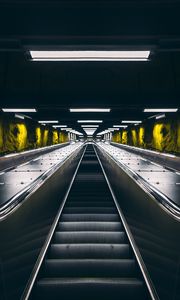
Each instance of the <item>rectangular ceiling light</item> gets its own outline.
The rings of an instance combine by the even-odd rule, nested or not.
[[[113,125],[114,128],[117,128],[115,127],[120,128],[127,128],[129,126],[125,125]]]
[[[109,112],[112,110],[109,108],[70,108],[70,112]]]
[[[15,118],[24,119],[24,116],[17,114],[15,114]]]
[[[165,118],[165,114],[161,114],[161,115],[156,116],[156,120],[157,119]]]
[[[92,125],[81,125],[81,127],[87,128],[91,127],[92,129],[92,127],[96,128],[100,126],[98,125],[94,125],[90,124]]]
[[[16,113],[20,112],[18,113],[27,112],[37,112],[36,109],[32,108],[2,108],[2,111],[5,112],[16,112],[14,113],[18,112]]]
[[[72,51],[74,50],[60,51],[50,51],[40,50],[38,51],[30,50],[31,59],[34,61],[147,61],[150,55],[150,51],[149,50],[145,51],[124,51],[104,50],[78,50]]]
[[[45,121],[38,121],[38,123],[39,123],[42,124],[40,123],[44,124],[48,124],[59,123],[59,121],[55,120],[47,120]]]
[[[119,130],[119,128],[108,128],[108,130],[112,131]]]
[[[71,128],[60,128],[61,130],[70,131],[73,129]]]
[[[158,108],[160,109],[156,108],[148,108],[143,110],[145,111],[143,112],[177,112],[178,110],[178,108]]]
[[[124,120],[120,123],[128,123],[132,124],[137,123],[138,124],[142,123],[142,121],[132,120]]]
[[[66,125],[55,125],[52,127],[57,128],[66,128],[68,126]]]
[[[104,121],[100,120],[79,120],[76,122],[81,123],[101,123]]]

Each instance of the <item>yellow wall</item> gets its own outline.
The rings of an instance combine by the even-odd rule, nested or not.
[[[68,141],[68,135],[65,133],[61,133],[57,130],[53,130],[52,127],[48,127],[37,125],[29,120],[19,120],[12,117],[6,118],[4,116],[0,118],[0,155],[5,154],[3,153],[18,152],[30,149],[37,148],[50,145],[66,142]]]
[[[117,133],[116,131],[113,135],[112,141],[119,143],[126,144],[143,148],[156,150],[162,152],[167,152],[180,153],[180,121],[178,120],[162,119],[164,120],[155,120],[148,123],[145,123],[140,126],[135,126]],[[121,136],[122,133],[122,139],[118,141],[118,136]]]

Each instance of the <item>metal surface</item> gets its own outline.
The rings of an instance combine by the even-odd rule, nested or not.
[[[26,197],[28,193],[32,192],[36,188],[38,188],[41,183],[45,180],[63,164],[65,160],[69,158],[75,151],[82,147],[82,143],[75,143],[77,144],[70,145],[62,149],[55,150],[50,153],[41,156],[10,171],[0,173],[0,190],[1,194],[0,203],[0,217],[1,219],[5,217],[13,209]]]
[[[126,168],[127,168],[140,177],[160,193],[163,194],[173,202],[176,206],[180,207],[180,173],[174,171],[169,170],[165,167],[155,163],[143,158],[139,155],[132,153],[127,150],[123,150],[108,144],[100,143],[98,145],[111,156],[119,163]]]

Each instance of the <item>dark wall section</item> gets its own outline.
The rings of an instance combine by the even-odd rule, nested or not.
[[[113,134],[112,141],[118,143],[125,144],[137,147],[148,149],[156,150],[162,152],[167,152],[179,154],[180,152],[180,117],[174,118],[165,118],[157,120],[153,118],[137,126],[130,126],[125,130],[121,130]]]
[[[26,118],[23,120],[16,118],[13,116],[5,116],[1,115],[0,118],[0,155],[7,153],[24,151],[25,150],[38,148],[66,142],[68,141],[68,137],[67,133],[56,130],[49,126],[45,126],[41,125],[36,122]]]

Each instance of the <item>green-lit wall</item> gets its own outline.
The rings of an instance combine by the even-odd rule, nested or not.
[[[41,147],[48,146],[60,143],[68,142],[68,137],[67,133],[51,128],[53,127],[40,125],[33,121],[29,119],[22,120],[17,118],[11,117],[0,116],[0,155],[7,153],[25,151],[23,150],[33,149]]]
[[[176,153],[179,154],[180,152],[180,119],[176,118],[165,118],[157,120],[149,120],[137,126],[129,126],[129,128],[114,133],[112,137],[112,141],[115,142],[125,144],[142,148],[156,150],[162,152]]]

